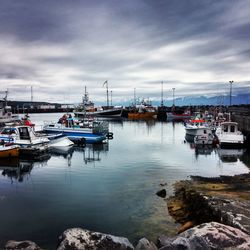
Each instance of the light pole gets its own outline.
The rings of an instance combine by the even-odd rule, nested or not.
[[[175,88],[172,88],[173,92],[173,106],[175,106]]]
[[[230,80],[232,81],[229,81],[230,85],[230,107],[232,103],[232,85],[234,81]]]

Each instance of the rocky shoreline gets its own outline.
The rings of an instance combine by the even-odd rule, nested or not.
[[[96,232],[92,232],[81,228],[76,228],[68,229],[59,236],[57,250],[76,250],[80,249],[111,250],[111,249],[124,250],[134,249],[139,250],[154,250],[159,249],[163,250],[184,249],[250,249],[250,174],[243,174],[234,176],[223,176],[216,178],[208,178],[195,176],[187,181],[180,181],[175,184],[175,195],[166,199],[169,212],[177,222],[181,224],[178,235],[174,237],[170,237],[162,235],[158,237],[157,241],[154,243],[144,238],[139,241],[136,246],[132,245],[127,238]],[[8,241],[4,249],[9,250],[13,249],[38,250],[42,250],[36,243],[29,241]]]

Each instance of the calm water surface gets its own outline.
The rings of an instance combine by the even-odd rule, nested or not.
[[[167,182],[167,195],[173,194],[172,184],[177,180],[188,179],[190,175],[214,176],[223,175],[232,175],[249,171],[249,155],[238,150],[228,151],[223,151],[208,149],[195,150],[191,144],[184,142],[185,130],[181,123],[120,121],[122,122],[110,122],[110,128],[114,135],[114,139],[103,145],[89,145],[85,148],[73,148],[69,150],[58,150],[38,161],[21,160],[8,162],[0,160],[0,204],[1,208],[0,219],[0,249],[8,239],[22,240],[27,239],[35,241],[42,247],[49,249],[55,249],[57,242],[57,238],[66,228],[77,227],[128,237],[133,243],[143,235],[154,241],[159,234],[174,234],[177,226],[168,214],[166,202],[154,194],[161,188],[159,184]],[[40,124],[45,120],[58,120],[61,114],[34,114],[30,117],[36,124]],[[22,166],[22,171],[15,166]],[[13,167],[5,167],[9,164]]]

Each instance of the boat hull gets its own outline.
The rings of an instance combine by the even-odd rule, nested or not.
[[[144,119],[156,119],[157,117],[157,113],[153,112],[139,113],[132,113],[132,112],[130,113],[129,111],[128,115],[128,119],[136,120],[139,119],[143,120]]]
[[[4,147],[0,147],[0,158],[16,157],[20,156],[19,155],[19,147],[15,146],[2,146]]]
[[[90,112],[74,112],[74,115],[77,117],[81,118],[86,116],[101,117],[121,117],[122,113],[122,108],[120,109],[110,109],[98,111]]]
[[[205,128],[201,128],[195,127],[197,128],[192,128],[186,127],[186,135],[195,136],[200,136],[204,134],[204,130],[208,129],[204,127]]]
[[[96,134],[91,132],[91,129],[85,129],[85,131],[83,131],[75,129],[63,129],[52,127],[45,127],[44,130],[47,133],[63,133],[63,135],[67,136],[72,142],[77,143],[83,139],[85,142],[86,143],[99,143],[105,140],[106,139],[106,135],[104,134]]]

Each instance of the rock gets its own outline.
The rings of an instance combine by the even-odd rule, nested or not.
[[[156,193],[159,197],[164,198],[166,197],[166,191],[167,190],[163,189],[156,192]]]
[[[16,249],[21,250],[42,250],[42,248],[41,248],[35,243],[31,241],[25,240],[27,241],[17,241],[11,240],[7,242],[4,249],[7,250],[11,250],[13,249],[18,250]]]
[[[65,231],[63,233],[59,238],[59,245],[57,249],[58,250],[79,250],[91,249],[96,250],[113,250],[111,249],[120,250],[127,250],[134,249],[133,245],[131,244],[127,238],[114,236],[113,235],[103,234],[98,232],[94,232],[79,228],[73,228]]]
[[[149,242],[146,238],[141,238],[143,239],[140,239],[135,249],[136,250],[157,250],[157,248],[153,242]]]
[[[192,250],[193,249],[224,249],[228,248],[233,249],[237,248],[238,249],[250,249],[250,236],[238,229],[215,222],[211,222],[209,223],[205,223],[195,227],[187,230],[176,237],[172,238],[162,236],[158,238],[157,243],[161,250],[182,249]]]

